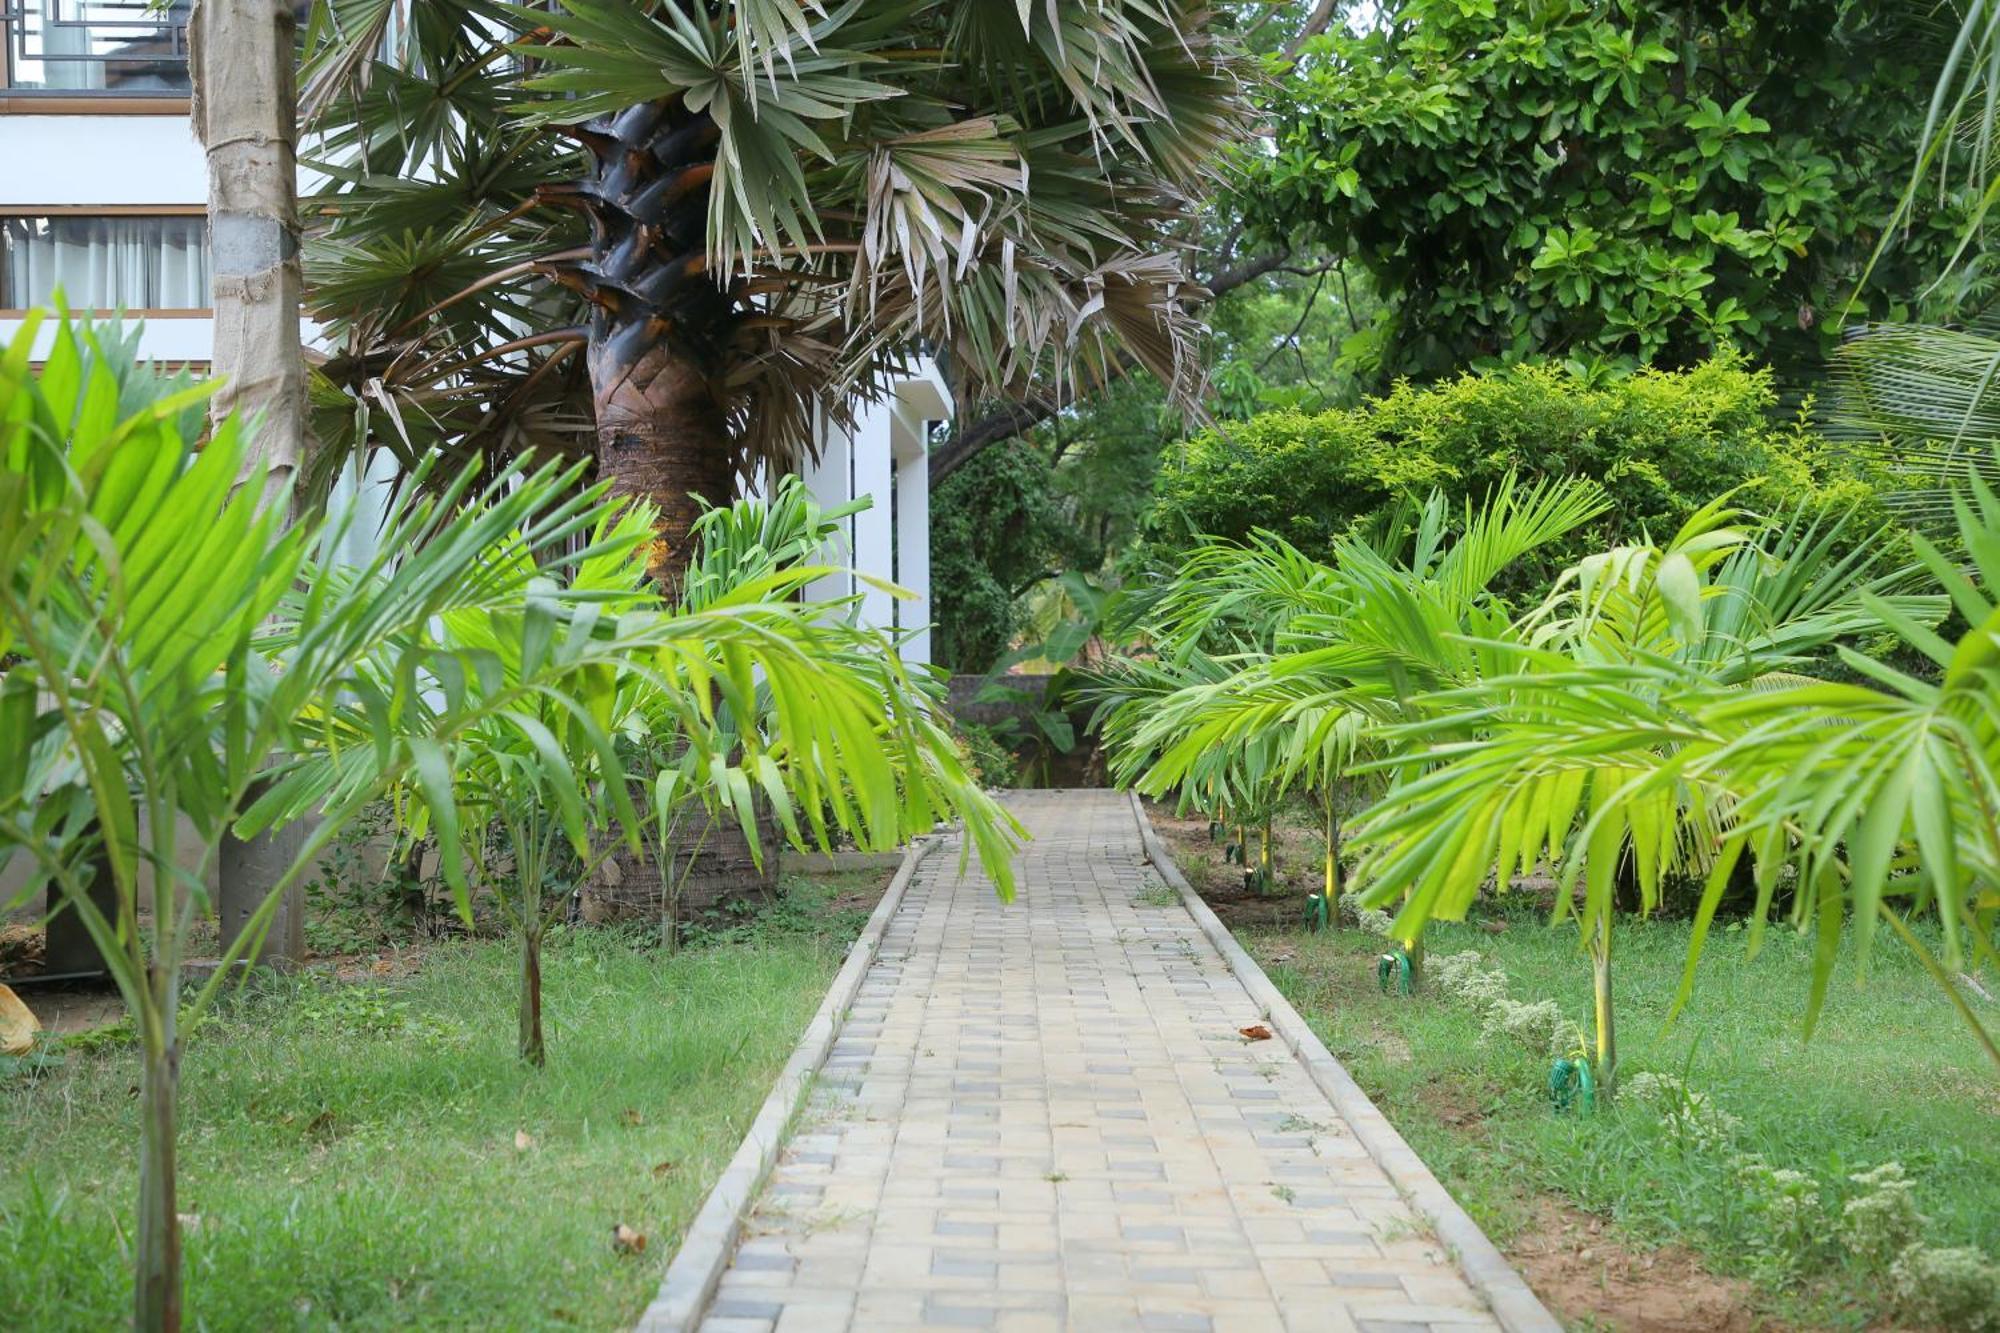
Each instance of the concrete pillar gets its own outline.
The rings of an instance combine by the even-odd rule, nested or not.
[[[901,604],[899,613],[903,629],[910,634],[902,646],[902,656],[911,664],[922,665],[931,662],[930,541],[929,537],[928,496],[929,463],[920,438],[915,450],[899,457],[896,466],[896,492],[897,568],[895,581],[916,597]]]
[[[50,916],[46,928],[42,971],[47,974],[103,973],[106,969],[98,947],[78,914],[55,886],[51,885],[47,891]],[[117,892],[109,858],[100,853],[93,861],[87,896],[105,918],[115,924],[118,912]]]
[[[290,868],[312,833],[312,820],[302,819],[247,840],[225,835],[218,853],[218,885],[217,900],[222,948],[225,952],[237,939],[277,883]],[[288,969],[304,963],[306,952],[304,933],[304,891],[302,882],[296,881],[285,892],[272,917],[261,949],[248,961]]]
[[[822,434],[819,457],[807,465],[804,476],[808,491],[824,509],[844,504],[852,497],[852,445],[845,431],[819,416],[818,427]],[[843,573],[814,580],[806,589],[807,601],[821,602],[844,598],[852,592],[853,579]],[[844,537],[824,554],[825,563],[846,566],[851,562],[854,518],[843,520]]]

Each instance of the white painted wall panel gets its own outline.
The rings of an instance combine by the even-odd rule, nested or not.
[[[903,626],[916,630],[903,646],[903,659],[917,665],[931,662],[931,623],[933,616],[930,592],[930,554],[928,520],[928,454],[919,452],[897,461],[898,584],[916,595],[915,600],[902,603],[900,614]]]
[[[212,348],[212,320],[205,317],[155,318],[145,321],[141,341],[141,354],[148,359],[173,362],[210,360]],[[17,319],[0,319],[0,343],[11,345],[23,322]],[[38,359],[45,355],[53,330],[45,319],[36,339],[36,347],[32,355]]]
[[[846,433],[837,427],[822,423],[823,441],[818,460],[807,463],[804,475],[808,490],[823,507],[829,508],[844,504],[851,498],[851,445]],[[807,587],[806,594],[812,600],[830,600],[846,596],[851,592],[852,578],[844,574],[817,579]],[[851,562],[853,531],[851,518],[843,525],[848,536],[827,554],[828,563],[847,565]]]
[[[859,413],[853,438],[854,498],[871,500],[869,508],[854,516],[854,568],[884,581],[892,577],[892,536],[891,479],[894,471],[891,402],[864,404]],[[883,589],[863,583],[855,589],[862,594],[861,616],[864,623],[888,631],[895,623],[895,599]]]
[[[0,116],[0,205],[94,204],[145,205],[206,203],[206,178],[203,154],[187,119],[177,116],[32,116]]]

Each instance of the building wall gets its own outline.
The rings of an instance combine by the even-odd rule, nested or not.
[[[11,206],[80,203],[111,205],[204,204],[206,185],[204,157],[186,115],[40,115],[0,114],[0,190],[0,203]]]
[[[186,115],[62,115],[0,113],[0,213],[15,215],[43,211],[185,209],[206,204],[205,158]],[[172,362],[207,361],[212,343],[212,322],[207,316],[178,314],[147,314],[140,349],[149,358]],[[11,343],[21,320],[0,315],[0,339]]]
[[[859,594],[862,622],[902,636],[902,656],[914,665],[931,661],[927,440],[931,423],[951,418],[954,409],[950,394],[935,364],[928,358],[920,358],[881,400],[860,405],[852,430],[825,423],[819,455],[802,470],[809,490],[827,508],[866,498],[869,507],[846,518],[843,560],[857,571],[900,588],[909,596],[901,597],[845,572],[810,584],[807,595],[823,600]]]

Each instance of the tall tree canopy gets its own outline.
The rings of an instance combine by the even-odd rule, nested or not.
[[[1397,0],[1364,25],[1336,27],[1307,46],[1295,73],[1274,91],[1275,152],[1245,155],[1244,207],[1262,232],[1354,256],[1371,274],[1386,304],[1370,358],[1381,377],[1433,375],[1540,355],[1683,366],[1728,340],[1785,368],[1818,363],[1908,182],[1910,146],[1923,122],[1944,32],[1925,7],[1824,0]],[[1899,318],[1942,267],[1956,237],[1955,206],[1920,208],[1861,296],[1867,316]]]
[[[321,398],[331,415],[393,418],[375,437],[404,450],[541,443],[594,448],[600,474],[663,512],[653,569],[670,579],[686,559],[697,497],[724,499],[736,476],[795,463],[823,417],[838,420],[919,345],[945,352],[963,396],[1019,394],[1032,382],[1090,384],[1120,357],[1143,363],[1192,405],[1199,387],[1186,205],[1247,119],[1238,56],[1193,0],[1100,0],[1059,6],[918,0],[836,5],[807,0],[561,0],[560,8],[519,8],[472,0],[319,0],[309,34],[306,100],[329,176],[309,268],[312,310],[340,339]]]

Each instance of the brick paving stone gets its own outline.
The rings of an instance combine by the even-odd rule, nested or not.
[[[1158,889],[1126,798],[1108,791],[1015,792],[1008,803],[1035,836],[1021,856],[1017,901],[1002,905],[976,863],[960,878],[955,844],[923,861],[888,929],[794,1135],[746,1228],[737,1263],[725,1274],[702,1333],[975,1328],[1008,1331],[1198,1329],[1221,1333],[1483,1333],[1498,1325],[1314,1083],[1278,1042],[1243,1043],[1236,1030],[1258,1019],[1254,1004],[1184,908],[1142,902]]]

